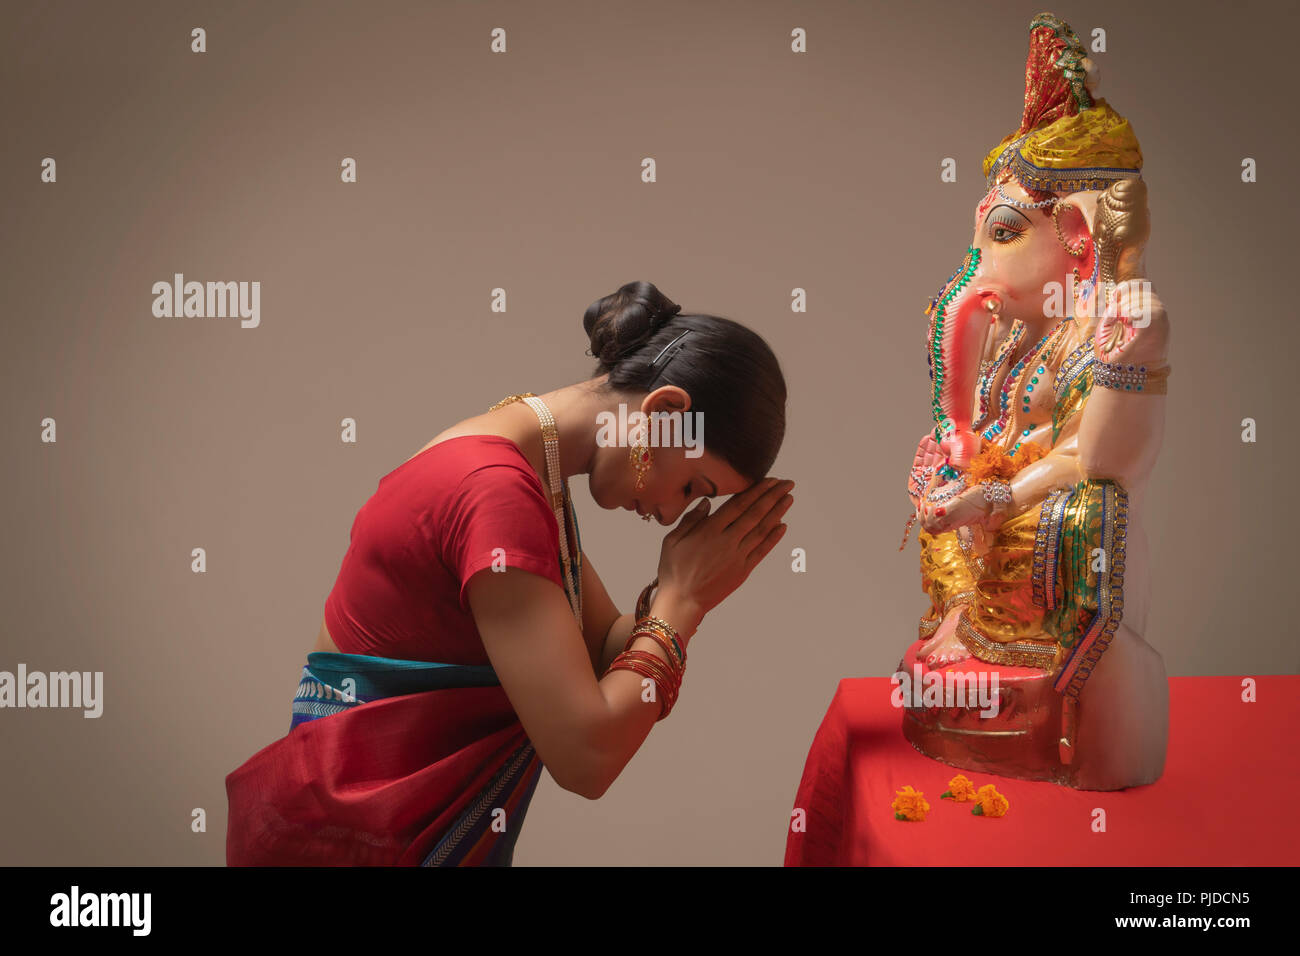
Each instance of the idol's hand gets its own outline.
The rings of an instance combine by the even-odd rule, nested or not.
[[[1143,365],[1157,367],[1164,364],[1167,356],[1169,329],[1168,318],[1162,303],[1147,281],[1134,279],[1118,284],[1109,296],[1107,305],[1099,321],[1094,338],[1094,352],[1097,359],[1104,362]]]
[[[937,534],[965,526],[978,526],[994,531],[1004,520],[1003,515],[992,513],[991,504],[985,497],[982,486],[977,485],[948,500],[936,503],[925,501],[920,514],[921,525],[929,534]],[[936,484],[930,490],[936,490],[942,484]]]
[[[694,610],[701,618],[742,584],[759,561],[770,552],[786,531],[787,525],[780,520],[792,503],[793,481],[768,478],[731,497],[715,513],[709,514],[710,503],[707,498],[683,517],[676,528],[664,538],[658,572],[659,594],[669,596],[678,603]]]
[[[921,494],[933,475],[935,470],[944,463],[945,459],[931,431],[926,433],[918,444],[908,481],[908,493],[915,508],[921,504]]]

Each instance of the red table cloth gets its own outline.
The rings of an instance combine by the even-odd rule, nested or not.
[[[1121,791],[1079,791],[1049,783],[1024,781],[954,768],[920,754],[902,737],[902,713],[890,704],[891,678],[842,679],[812,744],[793,808],[805,810],[806,830],[800,832],[794,812],[785,855],[785,865],[1109,865],[1192,866],[1295,865],[1300,863],[1300,780],[1295,741],[1300,725],[1300,675],[1257,676],[1255,703],[1243,702],[1243,677],[1178,677],[1170,679],[1170,736],[1165,773],[1155,784]],[[993,782],[1011,803],[1006,817],[974,817],[971,804],[939,799],[950,779],[962,772],[978,786]],[[931,809],[923,822],[895,820],[891,801],[906,784],[924,793]],[[1095,809],[1105,810],[1105,832],[1094,832]]]

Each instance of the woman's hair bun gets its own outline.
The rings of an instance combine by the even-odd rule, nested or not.
[[[680,313],[681,309],[680,305],[674,304],[660,311],[652,319],[652,327],[656,329],[667,323],[673,317]]]
[[[685,312],[649,282],[629,283],[589,305],[583,324],[598,362],[590,377],[605,379],[599,390],[606,396],[640,397],[668,385],[689,395],[691,412],[710,421],[707,449],[752,483],[769,474],[784,438],[787,389],[780,365],[770,347],[756,332],[733,320],[696,311]]]
[[[633,353],[648,342],[655,332],[668,323],[681,312],[681,306],[674,303],[649,282],[632,282],[624,285],[615,292],[592,303],[584,314],[584,328],[590,340],[590,354],[597,358],[604,369],[612,368],[621,358]]]

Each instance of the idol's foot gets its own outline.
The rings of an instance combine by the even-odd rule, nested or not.
[[[955,627],[946,619],[932,638],[919,648],[917,657],[923,660],[930,669],[937,669],[969,659],[971,654],[957,637]]]

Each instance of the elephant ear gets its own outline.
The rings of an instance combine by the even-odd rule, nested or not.
[[[1151,231],[1146,183],[1138,179],[1118,181],[1100,194],[1097,201],[1095,237],[1100,258],[1099,273],[1102,301],[1108,303],[1112,289],[1131,293],[1130,285],[1145,284],[1144,251]],[[1121,360],[1123,355],[1133,356],[1154,348],[1163,352],[1164,330],[1150,329],[1146,323],[1133,325],[1133,315],[1121,314],[1132,309],[1128,307],[1123,309],[1106,308],[1098,321],[1094,339],[1094,352],[1098,360],[1105,362]],[[1147,347],[1135,346],[1133,341],[1139,337],[1139,329],[1146,329]]]
[[[1107,285],[1145,277],[1144,255],[1145,247],[1150,234],[1150,220],[1146,183],[1139,179],[1118,180],[1096,198],[1093,232],[1101,257],[1100,280]]]
[[[1103,249],[1096,239],[1096,227],[1100,192],[1095,190],[1084,190],[1060,196],[1058,204],[1062,208],[1052,219],[1051,228],[1057,231],[1057,238],[1072,247],[1077,248],[1083,243],[1088,247],[1087,258],[1073,260],[1080,267],[1085,278],[1096,275],[1096,257]],[[1082,314],[1082,320],[1090,327],[1095,324],[1095,317],[1090,310]],[[1095,306],[1098,293],[1093,288],[1091,304]],[[1085,282],[1084,291],[1090,286],[1091,282]],[[1081,315],[1076,311],[1076,319]]]
[[[1101,194],[1094,190],[1085,190],[1061,196],[1059,203],[1076,208],[1082,215],[1083,223],[1079,224],[1076,217],[1062,215],[1062,220],[1065,238],[1074,244],[1081,238],[1095,238],[1095,226],[1098,200]]]

